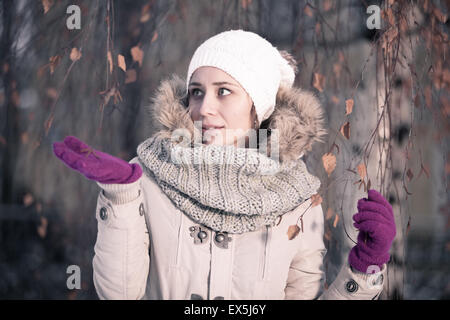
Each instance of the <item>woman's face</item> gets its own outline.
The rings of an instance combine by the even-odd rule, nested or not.
[[[237,81],[225,72],[215,67],[200,67],[192,75],[189,86],[189,111],[193,121],[200,121],[202,126],[202,136],[204,144],[214,144],[218,145],[235,143],[241,137],[245,135],[247,131],[253,127],[255,116],[252,110],[252,101],[250,97]]]

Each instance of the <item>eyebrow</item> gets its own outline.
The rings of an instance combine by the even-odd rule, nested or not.
[[[221,82],[215,82],[212,84],[218,86],[223,85],[230,85],[238,87],[236,86],[238,85],[228,82],[223,81]],[[193,82],[188,85],[190,86],[202,86],[202,84],[197,82]]]

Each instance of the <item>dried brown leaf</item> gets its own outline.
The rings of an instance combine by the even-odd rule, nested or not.
[[[323,4],[323,7],[324,11],[329,11],[333,6],[333,2],[330,0],[325,0]]]
[[[311,8],[309,7],[311,6],[306,5],[304,9],[304,13],[308,16],[311,17],[313,16],[313,12]]]
[[[276,224],[277,227],[281,222],[282,220],[282,216],[281,215],[277,217],[279,218],[279,219],[277,223]]]
[[[324,236],[324,238],[328,241],[330,241],[332,236],[332,234],[331,230],[327,225],[326,230]]]
[[[52,6],[53,4],[53,0],[43,0],[41,1],[44,9],[44,14],[46,14]]]
[[[46,91],[47,96],[51,99],[53,100],[57,99],[58,95],[58,93],[56,89],[54,88],[48,88]]]
[[[352,113],[353,108],[354,104],[354,100],[353,99],[349,99],[345,101],[346,105],[346,115],[348,115]]]
[[[411,216],[409,216],[406,229],[405,235],[408,235],[409,232],[411,227]]]
[[[442,12],[439,8],[435,7],[434,8],[433,13],[436,17],[441,23],[446,23],[447,19],[447,15]]]
[[[150,18],[151,14],[150,11],[152,3],[153,2],[150,2],[146,4],[141,8],[141,11],[140,22],[143,23],[147,22]]]
[[[140,21],[142,23],[143,23],[147,22],[150,18],[150,12],[146,13],[142,15],[141,14]]]
[[[21,135],[21,141],[23,145],[24,143],[24,145],[28,144],[29,140],[29,136],[28,132],[23,132]]]
[[[366,176],[367,172],[366,167],[364,163],[360,163],[357,167],[357,169],[358,173],[362,180],[363,178],[363,181]]]
[[[118,60],[118,64],[119,68],[121,68],[125,73],[126,71],[126,65],[124,56],[120,54],[119,53],[117,58]]]
[[[321,25],[318,21],[315,26],[315,31],[317,35],[319,35],[321,30]]]
[[[30,193],[26,193],[23,198],[23,203],[25,207],[26,207],[30,206],[34,201],[34,198]]]
[[[76,61],[80,59],[82,55],[80,51],[75,47],[73,48],[72,49],[70,54],[70,58],[72,61]]]
[[[333,217],[333,213],[334,213],[332,209],[333,208],[328,208],[326,214],[325,219],[326,221],[331,219]]]
[[[322,156],[322,161],[324,168],[328,175],[329,177],[334,170],[335,170],[336,164],[336,156],[331,153],[327,153]]]
[[[253,0],[241,0],[241,5],[244,10],[245,10],[251,5],[252,1]]]
[[[390,25],[393,26],[395,25],[396,19],[393,12],[392,8],[388,7],[386,11],[386,15]]]
[[[315,88],[321,92],[324,90],[325,80],[325,76],[322,76],[324,75],[318,73],[314,73],[313,83],[313,87]]]
[[[143,59],[144,54],[141,48],[137,46],[136,46],[131,49],[131,53],[133,60],[134,61],[138,62],[140,67],[142,67]]]
[[[339,220],[339,215],[337,214],[335,214],[335,218],[333,224],[333,226],[335,229]]]
[[[108,51],[107,55],[107,59],[109,67],[109,69],[110,75],[112,73],[113,69],[113,61],[111,51]]]
[[[348,121],[341,127],[340,131],[343,136],[348,139],[349,139],[350,135],[350,123]]]
[[[294,239],[298,235],[300,231],[300,227],[297,225],[290,225],[287,232],[288,238],[290,240]]]
[[[157,40],[158,36],[158,32],[156,31],[155,31],[152,37],[151,42],[152,43]]]
[[[42,215],[40,219],[40,224],[37,228],[38,235],[42,238],[45,238],[47,233],[47,231],[48,221],[46,217],[42,217]]]
[[[49,58],[49,61],[50,73],[53,74],[56,67],[59,63],[61,58],[59,55],[57,55]]]

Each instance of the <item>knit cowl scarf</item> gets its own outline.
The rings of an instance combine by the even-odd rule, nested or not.
[[[182,211],[195,221],[216,231],[231,233],[242,233],[256,230],[265,225],[274,225],[278,216],[292,210],[314,194],[320,186],[320,180],[308,172],[304,162],[300,159],[278,165],[277,161],[259,152],[255,149],[239,148],[232,146],[205,145],[197,144],[192,147],[184,147],[176,145],[167,138],[152,137],[141,144],[138,148],[138,155],[141,162],[154,177],[165,194],[172,200],[176,207]]]
[[[299,136],[290,142],[302,144],[302,148],[286,149],[283,135],[286,128],[292,135],[292,129],[276,126],[276,121],[282,120],[276,109],[273,117],[269,118],[269,128],[279,130],[279,158],[274,159],[254,148],[237,147],[233,145],[207,145],[193,141],[186,144],[179,143],[172,138],[173,131],[181,128],[191,133],[195,131],[186,109],[183,97],[179,94],[184,84],[180,78],[175,77],[162,83],[153,102],[152,114],[162,128],[138,146],[137,153],[140,162],[144,169],[144,173],[154,178],[161,189],[179,210],[188,216],[194,221],[215,231],[237,234],[254,231],[262,227],[275,225],[278,217],[296,208],[316,193],[321,184],[319,179],[310,173],[300,155],[309,150],[313,141],[321,137],[325,132],[322,126],[320,107],[317,101],[313,99],[316,104],[308,106],[316,111],[315,118],[310,118],[309,126],[315,127],[315,136],[308,139]],[[278,111],[287,106],[277,103]],[[305,94],[309,97],[313,96],[302,91],[295,94]],[[270,142],[268,148],[270,154]]]

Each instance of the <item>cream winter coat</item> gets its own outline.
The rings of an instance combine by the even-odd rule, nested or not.
[[[321,204],[311,207],[311,198],[290,212],[284,214],[276,226],[272,227],[267,226],[257,231],[241,234],[220,234],[197,224],[174,206],[152,177],[144,171],[143,176],[134,183],[122,185],[116,184],[111,185],[99,184],[102,188],[98,198],[96,213],[98,232],[93,262],[94,284],[100,299],[300,299],[374,299],[380,294],[387,267],[374,275],[366,275],[353,270],[345,263],[337,277],[328,289],[324,291],[324,277],[323,260],[327,250],[323,242],[324,218]],[[269,128],[277,128],[280,133],[279,153],[281,161],[294,159],[311,150],[313,143],[319,141],[326,134],[321,106],[313,95],[297,88],[279,89],[275,111],[267,121]],[[178,127],[189,127],[189,120],[186,115],[185,85],[179,77],[173,77],[162,83],[153,102],[151,111],[157,123],[157,130],[164,130],[168,134]],[[289,226],[295,225],[302,214],[304,230],[290,241],[287,233]],[[129,162],[142,165],[137,157]]]

